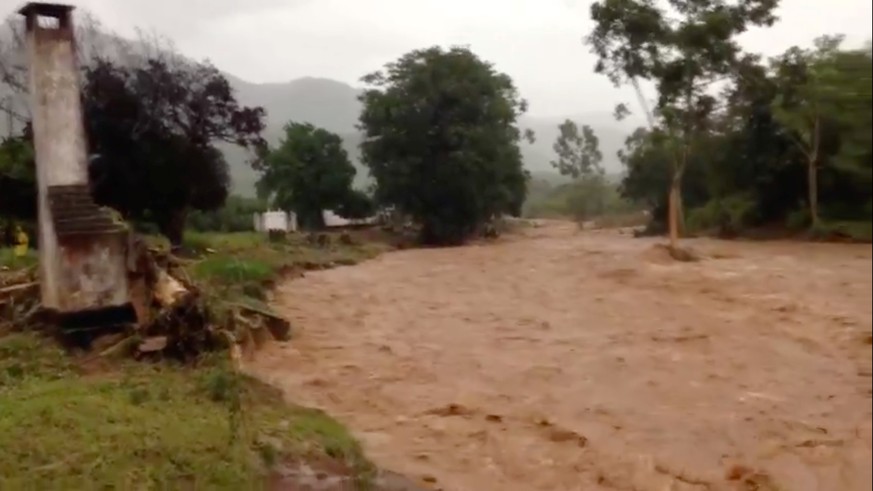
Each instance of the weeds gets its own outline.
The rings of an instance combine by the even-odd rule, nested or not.
[[[339,424],[321,412],[286,405],[279,392],[235,371],[224,353],[205,354],[185,365],[168,362],[156,364],[104,359],[106,368],[98,373],[87,367],[97,354],[88,359],[72,356],[47,339],[29,331],[0,336],[0,449],[0,489],[264,489],[272,466],[285,462],[327,459],[342,462],[362,490],[374,472],[354,438]],[[203,292],[203,301],[210,305],[209,323],[245,322],[243,315],[226,318],[233,311],[269,313],[269,307],[262,300],[269,285],[289,268],[307,269],[354,263],[378,254],[384,247],[330,239],[314,246],[298,235],[274,242],[259,234],[188,234],[184,248],[195,256],[181,265]],[[35,253],[20,259],[3,249],[0,264],[11,269],[35,264]],[[164,247],[162,240],[150,239],[148,245]]]
[[[268,262],[256,259],[245,259],[232,256],[216,256],[206,258],[195,265],[193,272],[195,276],[206,281],[226,283],[226,284],[256,282],[264,282],[274,278],[276,271]]]
[[[286,406],[278,391],[234,371],[227,362],[216,357],[204,358],[195,367],[127,363],[105,373],[82,375],[75,364],[83,361],[69,356],[48,341],[28,333],[0,337],[0,398],[3,402],[0,425],[0,489],[262,489],[267,480],[270,465],[325,454],[345,463],[364,479],[372,469],[362,454],[359,446],[343,427],[320,412]]]
[[[32,250],[28,250],[24,256],[20,257],[16,256],[12,248],[4,248],[0,247],[0,270],[7,269],[13,270],[32,267],[36,265],[38,260],[36,252]]]

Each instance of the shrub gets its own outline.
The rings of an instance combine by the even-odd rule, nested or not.
[[[808,229],[812,222],[810,213],[807,208],[800,208],[788,214],[786,218],[786,227],[791,230],[795,231],[799,231]]]
[[[735,194],[719,200],[711,200],[701,207],[693,210],[688,214],[687,226],[690,231],[697,232],[717,232],[721,234],[736,234],[754,223],[757,219],[756,211],[757,201],[747,194]]]

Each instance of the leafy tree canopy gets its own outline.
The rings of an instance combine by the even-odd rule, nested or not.
[[[712,124],[712,116],[717,107],[717,100],[709,91],[711,84],[735,72],[747,58],[742,53],[736,38],[751,26],[770,26],[776,21],[773,11],[779,0],[615,0],[601,0],[592,4],[590,11],[595,27],[586,40],[598,58],[595,71],[606,75],[616,84],[629,82],[634,85],[651,126],[660,125],[668,137],[666,144],[673,157],[669,190],[669,224],[671,244],[676,245],[682,221],[682,179],[698,136]],[[658,96],[654,111],[650,111],[638,85],[638,79],[649,80],[655,84]],[[625,116],[627,111],[617,109],[616,115]]]
[[[226,78],[213,66],[179,61],[170,54],[162,53],[132,65],[123,65],[100,59],[85,68],[83,104],[92,160],[92,183],[95,200],[120,211],[125,217],[153,221],[174,244],[180,244],[188,209],[211,210],[224,205],[230,183],[227,165],[221,153],[212,144],[224,140],[258,152],[266,145],[260,135],[264,127],[264,111],[260,108],[240,107]]]
[[[422,227],[422,240],[436,244],[457,244],[474,234],[487,220],[500,213],[520,213],[526,191],[527,174],[523,169],[518,143],[523,136],[532,138],[532,134],[523,135],[517,125],[517,118],[527,109],[510,78],[465,48],[445,49],[435,47],[411,52],[363,79],[371,88],[360,97],[364,105],[359,124],[366,136],[362,144],[362,159],[376,181],[376,199],[383,204],[393,206],[414,218]]]
[[[36,201],[35,197],[36,183],[33,150],[31,143],[26,137],[10,137],[0,141],[0,192],[0,217],[5,216],[21,220],[33,220],[36,215]]]
[[[322,210],[352,207],[354,213],[364,213],[359,209],[367,207],[360,202],[367,197],[352,192],[351,187],[356,171],[342,145],[342,139],[335,134],[307,123],[290,122],[285,128],[285,136],[277,148],[269,154],[264,163],[262,176],[256,185],[261,196],[269,197],[274,206],[295,211],[302,228],[320,228],[324,226]]]
[[[838,35],[820,39],[812,49],[792,48],[768,65],[748,56],[729,78],[727,88],[719,95],[722,108],[711,116],[711,124],[696,134],[689,148],[689,167],[682,185],[682,192],[689,210],[689,227],[693,229],[715,229],[729,234],[760,225],[786,225],[791,228],[811,225],[813,218],[809,205],[809,156],[813,148],[817,148],[814,170],[820,195],[822,222],[818,233],[848,223],[866,223],[866,230],[852,228],[852,237],[869,237],[869,222],[872,217],[870,168],[873,162],[870,81],[873,65],[869,49],[843,49]],[[641,129],[629,138],[620,156],[627,169],[621,188],[625,196],[649,207],[661,228],[667,219],[667,194],[664,190],[671,182],[673,150],[668,129],[657,125],[653,130]]]
[[[559,135],[553,147],[559,159],[550,163],[563,175],[570,175],[575,179],[581,176],[587,176],[593,174],[602,174],[603,170],[600,164],[604,158],[599,148],[599,140],[591,127],[583,124],[580,135],[579,128],[572,120],[567,120],[559,126]]]
[[[869,187],[873,178],[870,162],[871,137],[869,129],[871,125],[871,59],[869,50],[840,50],[844,36],[823,36],[816,40],[813,49],[792,48],[773,62],[773,75],[779,90],[773,102],[773,115],[786,129],[796,147],[806,157],[807,175],[807,199],[812,225],[819,226],[819,176],[823,166],[829,165],[844,173],[854,174],[860,186]]]

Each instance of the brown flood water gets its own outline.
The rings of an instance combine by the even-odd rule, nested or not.
[[[394,252],[357,266],[313,273],[280,287],[276,304],[297,329],[292,343],[272,347],[249,367],[252,372],[282,387],[293,401],[324,409],[353,429],[376,464],[428,482],[431,488],[460,491],[665,490],[869,490],[873,484],[871,441],[871,246],[825,244],[689,241],[694,249],[711,257],[695,264],[667,261],[651,240],[633,239],[614,231],[579,231],[571,224],[547,223],[492,244],[458,248]]]

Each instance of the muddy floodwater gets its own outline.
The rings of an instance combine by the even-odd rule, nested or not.
[[[291,400],[324,409],[352,429],[376,464],[419,480],[429,488],[461,491],[666,490],[871,490],[871,246],[770,242],[688,241],[706,259],[692,264],[669,261],[655,240],[635,239],[615,231],[580,231],[571,224],[546,223],[490,244],[394,252],[363,264],[314,273],[280,286],[275,302],[296,328],[293,342],[271,347],[249,369],[284,389]]]

